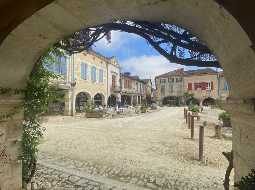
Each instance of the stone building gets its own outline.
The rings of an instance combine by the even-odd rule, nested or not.
[[[165,104],[169,103],[169,101],[177,97],[182,100],[184,92],[192,93],[199,103],[205,103],[209,101],[213,101],[217,99],[222,100],[226,100],[229,94],[229,86],[224,77],[223,72],[218,72],[212,69],[201,69],[185,71],[183,69],[179,69],[156,77],[155,79],[157,90],[157,100]]]
[[[64,111],[65,115],[73,115],[77,112],[81,112],[85,110],[86,103],[91,102],[98,106],[106,106],[109,96],[113,95],[117,92],[114,90],[118,85],[120,74],[120,68],[115,58],[107,58],[91,50],[88,51],[86,51],[61,58],[61,64],[53,65],[53,71],[59,73],[62,77],[56,81],[56,79],[53,83],[55,86],[57,83],[58,88],[65,91],[65,96]]]
[[[170,100],[175,100],[179,97],[182,97],[184,92],[184,70],[182,69],[177,69],[179,70],[172,71],[155,77],[156,91],[156,100],[164,104],[168,104]]]
[[[108,64],[107,65],[107,72],[108,70],[107,78],[108,76],[107,84],[108,96],[107,105],[110,106],[115,106],[117,102],[117,98],[118,100],[120,96],[121,87],[120,89],[120,66],[117,62],[117,60],[113,57],[109,59],[110,63]]]
[[[137,77],[139,76],[131,76],[130,73],[126,72],[121,74],[120,87],[121,85],[121,101],[122,105],[134,105],[141,104],[144,99],[145,101],[146,95],[145,82]]]
[[[142,79],[142,80],[145,84],[145,95],[146,103],[150,104],[152,100],[153,95],[152,92],[152,80],[150,79]]]
[[[218,77],[219,73],[212,69],[197,69],[199,70],[195,70],[185,71],[184,78],[184,92],[192,93],[199,103],[205,103],[205,105],[207,101],[213,101],[217,99],[220,99],[220,95],[218,93],[219,86],[218,85],[219,81]]]

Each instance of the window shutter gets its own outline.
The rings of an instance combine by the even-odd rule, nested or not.
[[[188,90],[192,90],[192,83],[188,83]]]
[[[213,82],[212,80],[211,82],[211,90],[213,90],[214,89]]]

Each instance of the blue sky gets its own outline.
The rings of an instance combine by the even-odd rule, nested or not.
[[[154,79],[155,76],[174,70],[178,68],[184,68],[185,70],[190,69],[194,69],[197,67],[187,67],[173,63],[170,63],[167,59],[162,56],[153,48],[142,38],[136,35],[123,32],[117,32],[115,31],[111,33],[111,44],[105,38],[96,43],[93,48],[96,51],[107,57],[115,56],[121,66],[121,72],[129,72],[133,75],[137,75],[141,78],[149,78]]]

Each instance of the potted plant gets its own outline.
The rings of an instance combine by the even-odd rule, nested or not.
[[[85,116],[88,118],[99,118],[103,117],[103,112],[99,110],[96,110],[96,106],[91,102],[88,102],[85,107],[85,113],[86,111]]]
[[[141,113],[146,113],[148,108],[144,103],[140,108]]]
[[[220,113],[218,117],[219,120],[223,122],[223,127],[232,127],[231,124],[230,114],[228,112],[224,111],[225,112]]]

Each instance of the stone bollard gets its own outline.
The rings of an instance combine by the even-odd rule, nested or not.
[[[194,116],[192,115],[190,115],[190,121],[191,135],[191,139],[194,139]]]
[[[188,122],[188,110],[186,108],[186,116],[185,114],[186,125]]]
[[[215,125],[215,136],[217,139],[221,139],[222,138],[222,134],[221,127],[220,125]]]
[[[203,157],[204,145],[204,126],[205,128],[207,124],[205,121],[201,127],[200,125],[199,132],[199,161],[203,161]]]

